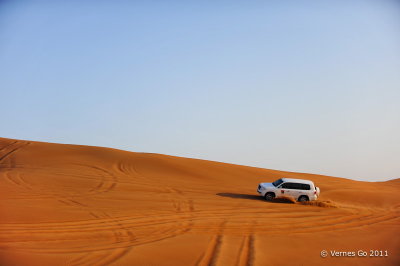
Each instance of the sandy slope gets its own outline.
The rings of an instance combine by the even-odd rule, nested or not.
[[[378,183],[360,182],[339,178],[307,174],[285,172],[154,154],[136,153],[104,148],[21,141],[0,138],[0,265],[252,265],[281,265],[332,264],[344,263],[349,264],[400,265],[400,184],[399,180]],[[264,202],[255,191],[258,183],[272,181],[281,177],[307,178],[315,181],[322,191],[321,200],[331,200],[338,208],[327,208],[275,202]],[[320,258],[321,249],[343,251],[351,251],[376,249],[388,251],[389,256],[384,258]]]

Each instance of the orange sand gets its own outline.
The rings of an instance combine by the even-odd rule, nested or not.
[[[362,182],[326,176],[279,171],[155,154],[129,152],[107,148],[43,143],[0,138],[0,265],[222,265],[318,265],[322,263],[332,265],[400,265],[400,179],[385,182]],[[256,192],[258,183],[272,181],[282,177],[312,179],[321,189],[320,203],[313,205],[294,204],[289,201],[265,202]],[[381,258],[346,257],[342,258],[321,258],[320,253],[323,249],[330,251],[387,250],[389,256]]]

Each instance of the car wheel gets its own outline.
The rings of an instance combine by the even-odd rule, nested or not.
[[[304,202],[309,201],[309,198],[308,197],[303,195],[304,196],[300,196],[298,199],[299,202]]]
[[[271,192],[269,192],[265,194],[265,197],[264,195],[265,200],[270,201],[274,199],[275,198],[275,194]]]

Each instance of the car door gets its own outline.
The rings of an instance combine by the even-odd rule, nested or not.
[[[294,188],[292,192],[295,199],[298,199],[300,196],[305,195],[309,197],[309,192],[311,188],[309,184],[299,183],[294,183]]]
[[[280,196],[293,197],[295,198],[297,194],[294,189],[295,188],[295,184],[290,182],[285,182],[287,183],[283,183],[280,188]]]
[[[292,196],[297,200],[300,196],[305,194],[304,192],[304,188],[305,184],[299,183],[293,183]]]

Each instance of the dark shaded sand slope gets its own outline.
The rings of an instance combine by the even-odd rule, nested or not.
[[[319,175],[285,172],[155,154],[137,153],[105,148],[24,141],[0,138],[0,265],[235,265],[317,265],[323,263],[334,265],[342,264],[355,265],[400,265],[400,196],[400,179],[384,182],[361,182]],[[259,182],[272,181],[281,177],[287,177],[311,179],[321,188],[321,201],[330,201],[329,207],[311,206],[281,202],[264,202],[255,191]],[[389,256],[382,258],[321,258],[320,253],[322,249],[340,251],[375,250],[387,250]],[[330,204],[337,208],[329,208]]]

